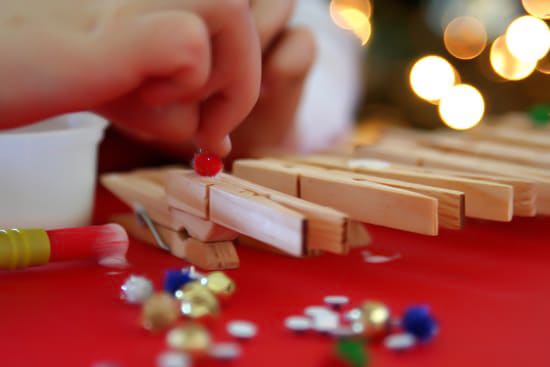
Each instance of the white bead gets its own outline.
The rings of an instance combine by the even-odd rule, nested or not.
[[[297,331],[304,331],[308,330],[312,328],[312,321],[308,317],[300,316],[291,316],[286,318],[284,323],[286,328],[290,330]]]
[[[154,290],[153,284],[148,278],[141,276],[132,275],[127,278],[121,287],[122,293],[122,297],[127,303],[134,304],[141,304],[153,294]]]
[[[245,339],[249,339],[253,337],[257,334],[257,328],[255,324],[251,322],[239,320],[235,320],[228,323],[227,328],[228,333],[233,336],[238,338]]]
[[[357,308],[354,308],[354,309],[347,311],[344,315],[344,319],[348,321],[356,321],[360,319],[362,315],[362,311]]]
[[[313,318],[313,329],[319,332],[328,332],[339,327],[339,314],[332,312],[328,312],[323,314],[319,314]]]
[[[224,342],[222,343],[217,343],[210,347],[208,353],[211,357],[222,360],[232,360],[238,358],[241,354],[241,349],[239,345],[235,343],[229,342]]]
[[[384,343],[385,347],[389,349],[398,351],[410,349],[412,347],[416,344],[416,339],[413,334],[407,333],[401,333],[395,334],[390,335],[385,338]]]
[[[192,364],[192,360],[187,354],[179,352],[172,351],[168,351],[160,354],[157,358],[157,367],[190,367]]]
[[[333,311],[326,307],[322,306],[308,306],[304,311],[305,315],[313,318],[327,313],[333,313]]]

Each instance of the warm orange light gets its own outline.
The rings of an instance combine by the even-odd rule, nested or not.
[[[506,34],[506,44],[510,52],[518,59],[524,61],[536,61],[544,57],[550,47],[550,32],[545,22],[532,16],[523,16],[514,20],[508,27]]]
[[[500,36],[493,42],[490,53],[490,60],[493,70],[500,76],[508,80],[520,80],[528,77],[534,70],[536,66],[536,61],[524,61],[518,60],[515,56],[511,54],[507,47],[504,36]]]
[[[485,108],[485,103],[482,95],[475,87],[465,84],[460,84],[451,88],[443,97],[440,101],[438,110],[441,118],[446,125],[457,130],[464,130],[472,128],[480,122],[484,114]]]
[[[457,58],[467,60],[472,59],[480,55],[486,46],[487,38],[487,34],[484,25],[476,18],[465,16],[458,17],[451,21],[447,26],[444,33],[444,43],[446,48],[450,54]]]
[[[344,9],[340,12],[340,16],[350,25],[352,31],[361,41],[362,45],[366,44],[370,38],[372,30],[369,18],[362,13],[356,9],[350,8],[348,9]]]
[[[522,0],[523,6],[528,13],[536,17],[543,19],[550,19],[550,0]]]
[[[550,53],[548,53],[543,59],[539,60],[536,69],[540,72],[546,74],[550,74]]]
[[[410,72],[409,79],[412,90],[420,97],[431,102],[437,102],[452,86],[456,84],[458,75],[452,65],[442,57],[434,55],[430,55],[422,58],[415,62]]]
[[[371,23],[369,18],[372,10],[369,0],[332,0],[330,4],[330,13],[333,20],[338,26],[344,29],[349,30],[355,34],[361,41],[364,46],[370,38],[372,32]]]
[[[372,8],[371,4],[369,0],[331,0],[330,5],[330,13],[331,17],[335,24],[344,29],[350,30],[353,29],[349,23],[341,14],[342,10],[351,9],[356,9],[368,18],[370,18],[372,13]]]

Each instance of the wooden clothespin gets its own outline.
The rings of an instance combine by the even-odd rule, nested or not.
[[[217,225],[171,209],[168,206],[163,186],[159,183],[161,175],[166,173],[160,172],[150,172],[149,176],[144,176],[140,173],[116,174],[108,174],[101,177],[101,183],[111,191],[131,208],[142,207],[153,221],[158,234],[174,256],[184,259],[201,268],[208,270],[235,268],[239,266],[239,259],[232,241],[237,237],[237,233]],[[130,234],[146,242],[157,246],[161,245],[148,227],[139,224],[131,214],[113,216],[113,220],[125,227]],[[191,237],[188,233],[192,233],[204,241]],[[152,174],[156,174],[157,179],[152,179]]]
[[[285,157],[286,160],[329,168],[364,173],[372,176],[386,178],[463,192],[465,196],[465,213],[467,217],[500,221],[510,221],[512,217],[514,192],[512,186],[492,181],[487,181],[451,175],[445,173],[433,171],[429,172],[420,170],[414,166],[410,166],[395,164],[388,161],[365,158],[355,158],[324,155],[310,155],[308,156],[295,156]]]
[[[235,162],[233,167],[235,175],[268,187],[323,205],[329,206],[345,213],[355,220],[435,236],[438,232],[438,206],[437,199],[421,194],[377,183],[367,180],[342,174],[337,174],[313,167],[300,166],[289,162],[267,159],[261,160],[240,160]]]
[[[461,134],[445,135],[437,134],[428,138],[424,137],[418,141],[420,145],[438,149],[443,151],[456,152],[467,155],[530,166],[536,168],[550,169],[550,149],[546,149],[519,146],[487,140],[482,140],[464,139],[468,135]]]
[[[200,177],[190,170],[174,170],[167,173],[166,188],[169,205],[176,209],[190,213],[203,219],[208,220],[270,245],[283,252],[296,256],[304,256],[311,248],[340,254],[349,251],[350,243],[347,239],[347,231],[349,219],[345,214],[333,209],[305,201],[237,178],[226,174],[220,174],[214,178]]]
[[[530,181],[534,183],[536,199],[536,209],[538,213],[546,215],[550,214],[550,172],[543,169],[522,166],[517,164],[505,163],[485,158],[473,157],[457,153],[450,153],[416,146],[413,142],[404,147],[397,142],[386,138],[383,143],[370,146],[361,146],[357,148],[356,154],[361,157],[376,158],[396,162],[434,168],[487,175],[495,175]],[[528,201],[520,204],[530,205]]]
[[[521,147],[536,148],[541,149],[550,150],[550,136],[547,134],[540,134],[540,132],[525,129],[521,130],[503,126],[493,126],[481,125],[469,131],[466,137],[473,139],[479,139],[509,144]]]

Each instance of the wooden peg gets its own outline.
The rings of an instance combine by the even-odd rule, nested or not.
[[[480,181],[486,183],[500,184],[512,188],[513,192],[512,198],[513,200],[513,216],[531,217],[536,216],[537,211],[536,204],[537,194],[534,181],[522,178],[502,176],[491,174],[486,174],[464,171],[458,171],[428,168],[422,167],[411,167],[410,170],[415,170],[420,173],[436,174],[440,174],[461,179]],[[485,186],[485,190],[477,191],[477,195],[481,195],[486,198],[491,198],[495,199],[501,193],[493,187]],[[496,210],[500,207],[496,205],[485,210],[489,211]],[[466,201],[468,201],[468,192],[466,195]],[[468,204],[466,204],[466,210],[468,213]],[[483,218],[477,217],[481,219],[492,219],[490,218]]]
[[[297,256],[301,256],[305,253],[306,245],[306,217],[300,213],[290,209],[252,191],[212,179],[198,176],[191,171],[185,170],[176,170],[168,172],[166,188],[170,205],[176,209],[189,212],[235,231],[271,245],[287,253]]]
[[[147,175],[141,170],[138,175],[133,173],[121,174],[106,174],[101,177],[101,183],[129,206],[133,208],[135,204],[139,204],[143,206],[155,222],[174,231],[179,231],[184,230],[192,237],[200,241],[207,242],[230,241],[235,239],[238,235],[238,233],[201,218],[182,212],[175,210],[170,210],[164,188],[161,183],[168,171],[158,171],[148,170]]]
[[[550,150],[550,137],[546,134],[541,134],[537,131],[515,129],[503,126],[487,126],[483,125],[475,128],[469,131],[467,137],[473,139],[481,139],[491,141],[500,142],[517,146],[543,149]]]
[[[447,153],[430,149],[409,146],[404,148],[395,144],[376,144],[378,145],[360,147],[357,152],[361,156],[365,156],[427,167],[431,167],[486,174],[492,174],[517,178],[526,179],[534,182],[536,194],[536,207],[537,213],[550,216],[550,173],[541,169],[526,167],[518,164],[504,163],[488,159],[467,156],[456,153]]]
[[[483,140],[470,140],[464,139],[464,135],[457,136],[455,135],[436,135],[428,139],[424,138],[418,141],[422,145],[445,151],[456,152],[469,155],[501,161],[526,165],[538,168],[550,169],[550,149],[546,150],[538,148],[533,148]]]
[[[199,177],[190,171],[181,170],[169,172],[167,183],[167,190],[170,204],[180,210],[192,210],[207,217],[212,221],[226,226],[255,239],[272,245],[281,250],[296,256],[303,256],[305,250],[315,249],[340,254],[348,253],[349,248],[345,241],[345,230],[348,217],[344,213],[281,193],[226,174],[219,174],[215,180]],[[285,236],[286,232],[291,238]]]
[[[217,178],[222,182],[244,188],[266,197],[286,207],[299,212],[305,216],[308,220],[307,231],[307,248],[310,250],[319,250],[339,254],[344,254],[348,252],[350,247],[346,238],[346,229],[351,221],[347,215],[329,207],[323,206],[262,186],[256,184],[227,174],[222,174]],[[368,236],[368,233],[357,239],[359,241]]]
[[[465,196],[465,215],[468,217],[498,221],[511,221],[513,210],[514,187],[510,185],[492,181],[455,176],[446,173],[431,171],[423,171],[415,166],[409,166],[394,164],[386,161],[371,159],[352,159],[354,158],[322,155],[313,155],[309,156],[298,156],[284,157],[289,160],[328,168],[332,168],[364,173],[374,176],[393,179],[464,192]]]
[[[398,180],[385,178],[372,175],[337,169],[319,167],[294,163],[292,167],[307,170],[313,168],[323,171],[326,170],[326,174],[349,178],[357,182],[365,181],[382,184],[391,187],[399,188],[418,193],[434,198],[438,200],[438,219],[440,227],[457,230],[463,228],[464,220],[464,211],[465,207],[464,202],[464,193],[460,191],[414,183]]]
[[[368,246],[371,242],[371,237],[364,224],[360,222],[352,220],[348,222],[347,228],[347,232],[346,241],[349,247],[353,249],[354,248],[364,247]]]
[[[286,181],[285,185],[297,186],[300,197],[306,200],[334,208],[347,214],[351,219],[429,235],[436,235],[438,230],[437,207],[437,199],[416,193],[371,182],[355,180],[349,177],[342,177],[312,168],[295,167],[291,163],[275,160],[240,160],[235,162],[233,167],[235,175],[247,179],[261,176],[260,184],[270,187],[280,187],[281,183],[274,183],[275,177]],[[251,171],[256,168],[262,171],[263,175],[248,176]],[[271,171],[277,172],[277,176],[269,177]]]
[[[172,218],[167,204],[164,189],[160,185],[129,174],[106,174],[101,176],[101,182],[104,186],[118,197],[123,202],[133,209],[138,204],[143,206],[154,221],[159,224],[167,228],[178,230],[178,228],[173,228]]]
[[[171,254],[177,257],[188,261],[194,265],[205,270],[218,270],[239,268],[239,259],[232,241],[211,242],[205,243],[189,237],[185,237],[181,232],[174,231],[157,224],[156,228],[163,239],[169,246]],[[111,217],[111,221],[122,225],[131,236],[148,244],[157,245],[151,233],[148,228],[139,224],[134,215],[129,214],[116,215]]]

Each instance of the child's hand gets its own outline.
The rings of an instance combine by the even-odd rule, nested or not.
[[[233,156],[237,157],[249,155],[259,148],[265,148],[277,146],[286,141],[292,133],[298,107],[301,99],[304,83],[315,58],[315,44],[312,33],[307,29],[289,26],[288,22],[295,1],[289,0],[252,0],[252,5],[260,37],[263,55],[262,87],[260,97],[258,102],[243,124],[238,127],[232,135],[234,143]]]
[[[158,141],[177,142],[193,139],[199,146],[224,156],[230,148],[226,135],[240,123],[253,107],[259,92],[261,58],[258,37],[247,0],[123,0],[114,2],[93,0],[78,1],[66,0],[34,1],[5,0],[0,17],[0,48],[2,55],[0,62],[0,113],[5,128],[70,111],[94,109],[112,119],[115,124],[135,136]]]

